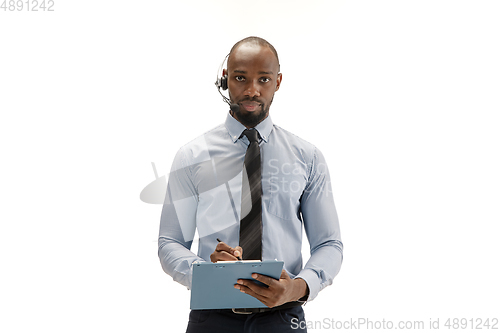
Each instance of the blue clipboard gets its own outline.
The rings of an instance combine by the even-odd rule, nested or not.
[[[256,281],[251,276],[252,273],[257,273],[279,279],[282,271],[284,262],[282,261],[268,260],[270,261],[249,261],[221,262],[217,263],[203,262],[193,264],[193,270],[190,307],[192,310],[211,309],[254,308],[268,307],[255,298],[239,291],[233,287],[238,279],[248,279]]]

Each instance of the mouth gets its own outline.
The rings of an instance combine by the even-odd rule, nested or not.
[[[260,103],[253,101],[247,101],[240,103],[240,104],[245,110],[249,112],[253,112],[258,109],[261,105]]]

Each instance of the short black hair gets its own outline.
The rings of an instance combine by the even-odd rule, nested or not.
[[[273,45],[266,40],[262,38],[254,36],[250,36],[243,39],[234,44],[230,51],[228,55],[228,57],[230,57],[233,51],[240,45],[246,43],[248,43],[265,47],[269,47],[270,49],[276,57],[276,58],[278,62],[278,73],[280,70],[280,66],[278,54],[276,50]]]

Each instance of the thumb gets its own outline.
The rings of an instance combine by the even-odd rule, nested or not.
[[[281,273],[280,279],[290,279],[290,278],[286,271],[283,269]]]
[[[233,255],[237,257],[242,257],[243,250],[242,249],[240,246],[237,246],[234,248]]]

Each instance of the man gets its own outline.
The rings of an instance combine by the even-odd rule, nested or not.
[[[224,310],[191,310],[187,332],[301,332],[297,324],[305,320],[301,304],[315,298],[320,290],[330,284],[340,269],[343,249],[337,217],[331,190],[330,180],[324,157],[316,147],[273,124],[268,113],[275,93],[280,87],[282,80],[277,52],[271,44],[259,37],[248,37],[235,44],[231,50],[223,74],[226,78],[231,108],[225,123],[204,134],[181,148],[174,159],[161,219],[159,242],[159,256],[163,269],[176,281],[190,288],[193,261],[219,261],[236,260],[240,255],[245,259],[276,259],[284,261],[284,268],[279,281],[259,274],[251,276],[269,287],[264,287],[249,280],[238,280],[234,287],[264,303],[269,308],[240,311]],[[301,255],[302,225],[310,243],[311,257],[303,268]],[[200,236],[198,256],[190,251],[196,227]]]

